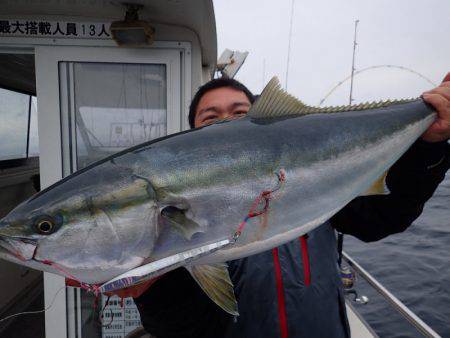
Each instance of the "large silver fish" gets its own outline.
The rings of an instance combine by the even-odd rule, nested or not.
[[[436,117],[434,111],[420,99],[332,108],[308,107],[280,89],[278,82],[274,78],[267,86],[246,117],[166,137],[137,146],[98,162],[56,183],[18,206],[0,222],[0,257],[31,267],[64,275],[88,284],[100,284],[100,291],[108,291],[135,284],[162,274],[179,266],[185,266],[209,296],[227,312],[236,313],[237,309],[232,287],[224,262],[258,253],[280,245],[310,231],[327,220],[355,197],[368,193],[384,193],[383,184],[378,180],[386,171],[430,125]],[[273,191],[259,202],[255,203],[263,191]],[[251,212],[260,215],[245,220]]]

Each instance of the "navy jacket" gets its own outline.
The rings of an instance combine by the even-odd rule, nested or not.
[[[421,213],[425,202],[430,198],[450,166],[450,146],[445,142],[431,145],[418,140],[390,170],[387,179],[387,184],[392,194],[384,196],[357,197],[330,220],[304,237],[294,240],[275,249],[229,263],[230,276],[234,284],[240,315],[234,318],[223,311],[208,298],[183,268],[167,273],[135,301],[138,307],[144,328],[157,338],[200,338],[204,337],[247,338],[259,337],[272,338],[350,337],[341,282],[338,274],[335,230],[353,235],[365,241],[377,240],[394,233],[404,231]]]

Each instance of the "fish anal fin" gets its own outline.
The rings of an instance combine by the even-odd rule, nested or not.
[[[386,172],[384,172],[382,176],[376,180],[368,190],[363,194],[360,196],[380,195],[386,195],[390,193],[390,192],[386,184],[387,170]]]
[[[233,285],[229,276],[228,269],[226,264],[216,264],[212,265],[195,265],[187,267],[188,270],[199,285],[212,301],[213,301],[226,312],[232,315],[238,315],[237,302],[234,293]]]

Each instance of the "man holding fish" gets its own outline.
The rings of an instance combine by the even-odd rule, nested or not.
[[[119,295],[135,297],[145,328],[157,337],[343,337],[350,336],[337,266],[336,239],[332,227],[342,232],[353,235],[364,241],[374,241],[393,233],[404,231],[420,214],[424,204],[442,180],[450,164],[449,147],[446,143],[450,136],[450,72],[440,86],[422,95],[423,99],[437,109],[439,117],[389,172],[387,184],[394,195],[359,197],[351,202],[328,222],[314,230],[309,234],[272,250],[238,260],[229,262],[230,275],[235,288],[240,316],[234,320],[209,299],[184,269],[179,269],[169,272],[156,282],[151,281],[131,290],[119,292]],[[234,80],[220,79],[211,82],[200,88],[191,105],[189,121],[192,128],[200,127],[222,120],[241,117],[247,113],[255,99],[246,87]]]
[[[441,85],[422,96],[433,108],[421,99],[325,108],[310,107],[281,90],[277,80],[271,80],[256,102],[246,88],[232,80],[215,80],[203,86],[193,100],[190,117],[191,127],[209,126],[173,135],[139,145],[95,163],[58,182],[17,207],[0,222],[0,257],[30,267],[63,275],[94,292],[116,292],[127,287],[136,287],[121,292],[135,297],[146,329],[157,337],[345,337],[349,335],[340,281],[337,273],[334,228],[367,241],[375,240],[405,229],[420,213],[424,204],[442,180],[450,164],[448,140],[450,133],[450,73]]]

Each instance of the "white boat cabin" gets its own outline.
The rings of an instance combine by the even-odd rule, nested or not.
[[[107,155],[154,138],[186,129],[188,108],[192,95],[201,84],[210,79],[216,67],[217,53],[216,29],[212,0],[133,0],[134,6],[126,6],[120,1],[82,0],[20,0],[2,2],[0,18],[0,217],[36,191]],[[74,288],[65,287],[64,278],[46,273],[42,274],[0,260],[0,318],[7,314],[21,311],[44,290],[45,306],[50,308],[45,315],[45,333],[48,338],[83,337],[123,338],[140,323],[138,313],[130,299],[121,308],[117,298],[110,299],[111,304],[104,314],[104,323],[114,318],[113,324],[102,326],[97,322],[99,311],[92,313],[93,296]],[[8,327],[0,325],[0,337]]]

